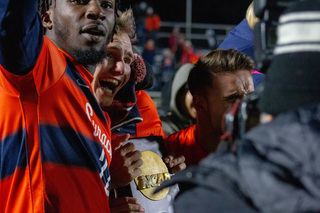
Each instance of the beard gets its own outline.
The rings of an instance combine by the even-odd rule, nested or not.
[[[96,50],[92,49],[88,50],[81,50],[80,48],[78,49],[74,49],[71,54],[74,58],[84,66],[87,67],[91,65],[95,65],[101,62],[106,56],[106,54],[104,50],[106,48],[102,48],[102,50]]]
[[[111,41],[113,37],[113,33],[110,33],[108,36],[106,44],[99,50],[92,49],[88,50],[81,50],[80,48],[76,48],[71,52],[72,56],[84,66],[88,68],[91,65],[96,65],[101,62],[102,62],[104,58],[106,58],[107,55],[105,51],[106,47]]]
[[[98,50],[92,47],[91,49],[87,50],[85,50],[81,49],[81,46],[70,48],[70,51],[66,52],[69,54],[76,60],[84,66],[88,68],[89,66],[96,65],[101,62],[106,57],[106,53],[105,51],[107,44],[111,41],[113,36],[113,32],[112,32],[108,35],[106,44],[104,45]],[[61,41],[66,42],[71,39],[70,38],[70,32],[67,27],[66,29],[54,16],[54,22],[56,37]]]

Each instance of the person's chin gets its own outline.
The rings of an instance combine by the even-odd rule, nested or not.
[[[113,100],[113,95],[108,93],[102,89],[99,89],[95,91],[95,96],[97,100],[100,105],[101,106],[106,107],[111,105]]]
[[[80,50],[84,52],[92,51],[96,52],[100,52],[100,51],[105,49],[106,46],[104,42],[94,43],[88,42],[84,42],[83,45],[82,45]]]
[[[103,101],[99,102],[100,105],[102,109],[104,109],[108,107],[112,104],[112,99],[110,100],[106,100],[104,99]]]
[[[95,65],[99,63],[105,58],[106,54],[106,53],[104,50],[104,46],[98,45],[96,44],[92,46],[84,45],[82,45],[81,48],[75,49],[73,49],[73,51],[71,55],[77,60],[85,66],[91,65]]]
[[[96,37],[88,35],[87,36],[81,35],[77,40],[77,44],[78,48],[75,48],[82,51],[100,51],[105,49],[106,45],[106,37]]]

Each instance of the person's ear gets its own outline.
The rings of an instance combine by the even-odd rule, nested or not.
[[[202,96],[197,95],[193,95],[193,104],[196,110],[198,111],[202,109],[203,109],[204,105],[205,107],[205,101],[204,103],[205,99],[204,101],[205,98]]]
[[[52,29],[52,12],[53,11],[49,10],[47,11],[41,15],[42,20],[42,24],[44,27],[45,28],[49,30]]]

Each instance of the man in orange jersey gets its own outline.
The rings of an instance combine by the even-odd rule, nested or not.
[[[112,124],[115,135],[119,133],[124,133],[124,136],[130,134],[130,138],[137,138],[139,143],[139,138],[166,137],[161,127],[161,122],[157,113],[156,108],[152,100],[145,91],[141,90],[135,92],[135,82],[140,85],[145,84],[139,81],[143,80],[146,72],[143,61],[140,56],[135,54],[135,59],[131,66],[132,73],[129,82],[120,91],[110,108],[108,102],[114,98],[109,96],[102,96],[96,93],[96,96],[103,109],[111,116]],[[113,157],[110,168],[112,187],[117,189],[127,185],[134,179],[142,173],[140,167],[142,163],[141,156],[141,151],[136,150],[136,146],[137,140],[132,141],[122,145],[116,142],[116,137],[112,137],[115,139],[113,143],[114,148]],[[131,50],[130,46],[126,48],[115,48],[115,46],[124,47],[125,42],[117,39],[119,34],[126,34],[126,32],[117,30],[114,41],[109,44],[107,48],[108,58],[108,66],[97,67],[93,84],[100,81],[98,76],[104,76],[104,78],[110,78],[115,77],[115,70],[118,70],[117,77],[120,77],[120,73],[126,73],[126,68],[128,64],[125,63],[126,54],[124,50]],[[140,203],[135,197],[132,197],[128,194],[120,195],[126,197],[119,197],[120,193],[117,193],[117,199],[110,199],[111,211],[120,209],[133,211],[137,212],[142,211]],[[168,155],[166,161],[173,174],[185,168],[184,157],[174,158]],[[121,64],[124,66],[115,66],[115,64]],[[95,92],[97,87],[93,86]],[[129,108],[128,111],[122,109]],[[111,88],[105,88],[106,91]],[[122,14],[119,18],[121,21]],[[125,37],[121,36],[122,40]],[[119,24],[117,21],[117,28]]]
[[[193,103],[197,113],[197,120],[195,124],[169,136],[165,142],[168,152],[175,156],[185,155],[187,166],[198,164],[200,160],[207,156],[210,152],[215,152],[218,146],[220,139],[223,134],[222,126],[221,122],[225,111],[238,99],[254,91],[251,71],[254,69],[254,62],[248,55],[236,50],[231,49],[227,50],[214,50],[202,57],[195,65],[190,72],[188,79],[189,90],[193,96]]]
[[[0,7],[0,148],[1,155],[0,162],[0,212],[110,212],[108,200],[110,187],[110,178],[109,167],[111,159],[111,144],[110,119],[105,117],[92,92],[91,83],[93,76],[86,68],[99,62],[105,57],[105,47],[112,37],[115,23],[116,0],[90,0],[86,1],[52,0],[31,1],[1,0]]]

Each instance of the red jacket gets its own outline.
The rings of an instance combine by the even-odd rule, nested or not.
[[[147,31],[157,30],[159,29],[161,25],[161,21],[159,16],[157,15],[152,15],[154,16],[150,16],[146,17],[145,23],[145,27]]]
[[[143,121],[136,124],[137,132],[136,138],[137,137],[146,137],[151,135],[152,134],[155,136],[162,136],[163,138],[167,138],[161,126],[161,121],[157,112],[156,106],[150,96],[143,90],[141,90],[136,92],[137,102],[138,107],[142,118],[143,118]]]

